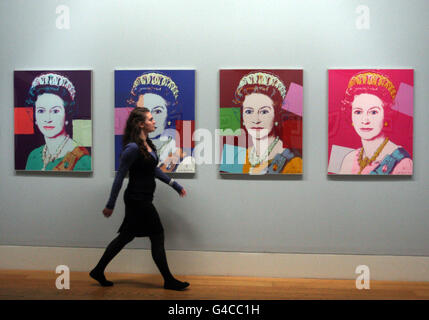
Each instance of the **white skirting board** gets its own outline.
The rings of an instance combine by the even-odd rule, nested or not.
[[[186,251],[170,250],[167,254],[168,263],[173,274],[182,275],[242,276],[255,277],[294,278],[339,279],[357,279],[361,273],[356,273],[356,268],[361,265],[369,266],[370,280],[412,281],[429,281],[429,257],[399,256],[347,255],[317,254],[250,253]],[[58,265],[67,265],[71,271],[89,271],[94,267],[105,250],[98,248],[35,247],[29,246],[0,246],[0,269],[37,270],[52,270],[54,273]],[[105,272],[112,272],[154,274],[158,272],[150,254],[150,250],[140,249],[124,249],[112,260]]]

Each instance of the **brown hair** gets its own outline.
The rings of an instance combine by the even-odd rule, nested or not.
[[[137,144],[141,152],[146,158],[151,156],[150,155],[143,141],[140,136],[141,130],[140,123],[146,121],[147,115],[150,111],[149,109],[145,108],[136,108],[131,111],[127,120],[126,125],[124,132],[123,139],[123,148],[129,143],[133,142]],[[146,141],[150,147],[156,152],[156,148],[152,141],[148,137]]]

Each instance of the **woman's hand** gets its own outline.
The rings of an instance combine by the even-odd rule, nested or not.
[[[107,218],[111,216],[113,212],[113,210],[111,209],[106,208],[102,211],[103,213],[103,215]]]
[[[185,189],[183,187],[180,193],[180,196],[183,197],[185,197],[187,194]]]

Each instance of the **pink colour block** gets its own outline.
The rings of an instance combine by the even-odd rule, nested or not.
[[[126,122],[130,113],[133,109],[134,108],[115,108],[115,135],[123,135],[126,124]]]
[[[285,98],[283,102],[282,108],[287,111],[291,112],[300,116],[302,116],[303,104],[303,87],[297,84],[292,82],[290,85],[289,89]]]
[[[407,116],[413,117],[413,86],[404,83],[400,83],[399,87],[392,109],[404,114],[409,115]]]

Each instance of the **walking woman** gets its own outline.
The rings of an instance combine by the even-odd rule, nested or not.
[[[156,185],[155,177],[168,184],[176,190],[182,198],[187,195],[185,189],[172,179],[167,176],[157,167],[158,159],[155,146],[148,137],[149,133],[154,131],[156,123],[148,108],[136,108],[130,113],[123,138],[124,149],[121,156],[120,165],[113,184],[109,200],[103,212],[104,216],[108,217],[112,215],[116,200],[127,172],[129,171],[129,183],[124,194],[125,208],[125,218],[118,232],[119,236],[109,244],[96,267],[90,272],[90,276],[104,286],[112,286],[113,282],[107,280],[104,275],[104,271],[109,262],[121,251],[123,247],[135,238],[148,236],[151,241],[151,251],[153,259],[164,279],[164,289],[182,290],[189,286],[189,283],[176,280],[170,272],[167,262],[164,246],[164,231],[158,214],[152,202]]]

